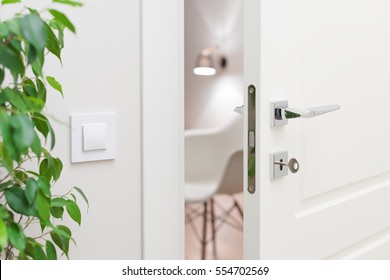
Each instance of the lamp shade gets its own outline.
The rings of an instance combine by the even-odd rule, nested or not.
[[[195,68],[194,66],[193,72],[194,74],[199,75],[208,76],[217,74],[216,73],[216,68],[215,70],[213,59],[211,55],[209,54],[207,54],[207,55],[202,52],[197,58]]]

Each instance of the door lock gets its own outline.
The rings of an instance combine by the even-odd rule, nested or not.
[[[292,159],[288,160],[288,152],[286,151],[282,151],[284,152],[280,152],[271,154],[270,158],[271,168],[271,179],[274,179],[282,177],[288,175],[288,171],[289,169],[291,173],[296,173],[298,172],[300,167],[299,162],[294,158],[290,158]]]

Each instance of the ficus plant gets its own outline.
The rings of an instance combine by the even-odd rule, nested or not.
[[[56,142],[50,116],[46,112],[46,99],[49,86],[63,95],[62,86],[55,78],[44,73],[45,57],[54,56],[62,64],[61,52],[64,46],[64,34],[69,31],[75,33],[75,27],[66,15],[59,10],[63,5],[82,6],[80,2],[62,0],[41,1],[49,5],[41,11],[26,5],[19,0],[0,0],[0,11],[10,4],[22,9],[7,19],[0,19],[0,259],[56,259],[62,255],[68,256],[70,242],[74,242],[71,230],[64,223],[63,216],[68,215],[71,219],[65,219],[81,225],[81,213],[77,199],[84,200],[88,206],[88,201],[81,188],[73,187],[65,195],[55,195],[53,187],[60,178],[63,165],[60,159],[51,154]],[[25,1],[35,5],[38,1]]]

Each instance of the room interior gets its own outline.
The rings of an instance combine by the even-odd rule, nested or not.
[[[242,259],[242,181],[242,142],[243,116],[233,109],[243,104],[243,1],[233,0],[185,0],[185,173],[186,233],[185,237],[186,259]]]
[[[50,89],[47,96],[47,113],[52,120],[58,141],[52,155],[63,159],[62,180],[55,184],[54,194],[58,195],[75,186],[83,188],[92,207],[81,205],[82,224],[69,226],[77,243],[70,243],[70,259],[182,259],[184,210],[183,146],[185,137],[195,144],[205,140],[204,149],[187,147],[199,174],[186,170],[188,183],[201,183],[200,175],[207,175],[207,195],[187,197],[188,210],[197,217],[186,223],[187,259],[239,259],[242,234],[236,224],[241,222],[242,195],[236,191],[220,194],[225,187],[239,179],[240,150],[241,116],[233,109],[243,104],[242,59],[242,0],[222,0],[120,1],[86,0],[84,8],[67,13],[77,27],[77,36],[67,33],[62,65],[53,59],[47,59],[46,75],[54,74],[64,87],[64,97]],[[384,36],[390,5],[383,0],[376,5],[342,1],[327,3],[316,1],[282,2],[288,6],[280,10],[279,1],[265,1],[261,10],[255,1],[247,1],[255,6],[245,11],[247,15],[262,15],[244,18],[255,22],[245,27],[254,54],[246,62],[247,67],[255,70],[253,84],[273,89],[261,93],[257,99],[264,113],[270,108],[269,100],[283,100],[287,95],[292,106],[303,108],[325,104],[343,104],[340,112],[312,121],[295,120],[283,128],[269,127],[269,115],[259,118],[266,133],[258,133],[263,152],[263,171],[272,168],[282,170],[280,162],[269,161],[269,154],[284,148],[301,162],[301,173],[278,180],[269,180],[267,171],[261,173],[261,187],[265,192],[255,196],[246,195],[245,207],[255,205],[267,210],[265,220],[263,211],[247,211],[245,217],[251,220],[249,231],[258,243],[252,253],[246,250],[245,258],[260,259],[259,247],[268,258],[389,258],[389,224],[382,214],[388,212],[388,149],[389,135],[378,120],[386,120],[388,89],[388,56],[389,38]],[[76,145],[71,140],[73,115],[111,115],[114,124],[104,121],[109,128],[118,130],[109,134],[117,151],[107,158],[76,162],[72,154]],[[215,69],[210,76],[194,75],[194,66],[208,66],[212,55]],[[186,26],[185,63],[185,124],[182,112],[184,37],[180,28]],[[108,143],[87,142],[83,138],[84,154],[107,148]],[[84,135],[91,135],[90,124],[104,122],[95,118],[84,123]],[[340,236],[333,235],[329,239],[328,229],[344,228]],[[213,240],[213,232],[216,243],[208,242],[204,249],[198,239],[204,235],[206,241]],[[183,24],[181,11],[185,3],[187,24]],[[95,127],[92,132],[106,131],[104,125]],[[9,13],[8,6],[2,6],[1,13]],[[256,231],[260,223],[264,224],[262,233]],[[370,114],[357,114],[364,107]],[[213,157],[199,158],[204,152]],[[230,214],[226,220],[222,208]],[[203,214],[206,198],[208,211]],[[362,164],[361,158],[372,164]],[[377,21],[361,20],[372,17]],[[304,145],[297,142],[309,139]],[[255,32],[260,27],[262,36]],[[339,167],[349,164],[345,170]]]

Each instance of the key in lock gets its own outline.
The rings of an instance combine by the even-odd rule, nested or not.
[[[286,151],[282,151],[284,152],[280,152],[271,154],[270,162],[271,166],[271,179],[275,179],[278,178],[288,175],[288,171],[289,169],[291,173],[296,173],[298,172],[300,167],[299,162],[294,158],[290,158],[292,159],[288,160],[288,152]]]
[[[288,163],[282,161],[276,162],[273,163],[279,165],[281,172],[284,167],[288,167],[291,173],[297,173],[299,171],[299,167],[300,167],[298,162],[295,158],[291,158]]]

